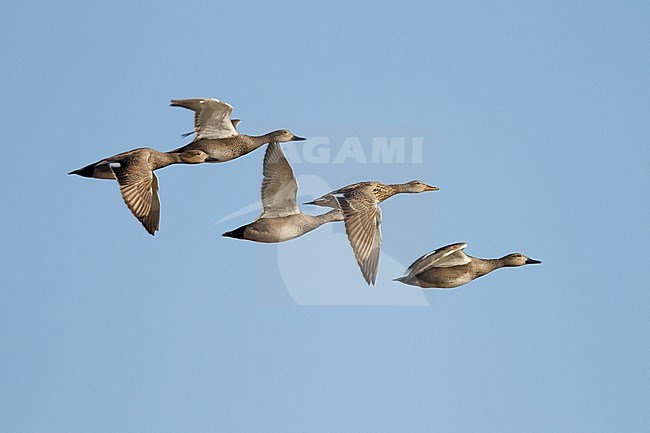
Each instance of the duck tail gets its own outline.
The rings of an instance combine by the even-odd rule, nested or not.
[[[244,236],[245,230],[247,226],[242,226],[234,230],[223,233],[222,236],[227,237],[229,237],[239,239],[244,239]]]
[[[302,204],[307,205],[314,205],[328,207],[338,207],[336,206],[332,206],[331,203],[333,202],[323,197],[320,197],[308,202]]]
[[[68,173],[70,175],[74,174],[85,177],[93,177],[94,171],[95,169],[94,164],[92,164],[76,170],[74,170]]]
[[[305,203],[303,204],[310,205],[315,205],[323,207],[328,207],[336,209],[340,207],[337,200],[333,195],[327,194],[327,195],[317,198],[310,202]]]

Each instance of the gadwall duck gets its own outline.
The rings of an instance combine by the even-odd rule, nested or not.
[[[174,151],[182,151],[190,149],[198,149],[207,153],[211,158],[209,162],[225,162],[242,156],[271,141],[278,142],[301,141],[306,139],[298,136],[287,130],[278,130],[259,136],[251,136],[239,133],[236,128],[239,120],[231,120],[232,106],[225,102],[210,98],[194,98],[196,99],[172,100],[170,105],[189,109],[195,112],[194,128],[196,135],[194,141]]]
[[[296,201],[298,185],[291,167],[277,142],[271,142],[268,146],[265,154],[263,166],[263,180],[261,190],[261,195],[263,206],[263,213],[253,222],[223,234],[223,236],[265,243],[274,243],[288,241],[311,231],[328,222],[343,221],[343,215],[340,210],[336,209],[321,215],[313,216],[300,212]]]
[[[124,201],[133,214],[142,224],[147,231],[152,235],[159,229],[160,209],[160,203],[158,193],[158,179],[153,171],[174,164],[196,164],[209,161],[210,157],[203,151],[194,149],[181,152],[160,152],[150,148],[139,148],[109,157],[69,173],[91,178],[106,179],[113,179],[117,180]]]
[[[375,284],[381,245],[381,210],[378,205],[380,203],[396,194],[403,193],[418,193],[428,191],[435,191],[440,189],[415,180],[404,184],[387,184],[371,181],[356,183],[331,192],[311,202],[304,204],[311,204],[339,209],[343,211],[346,232],[357,261],[365,280],[369,284]]]
[[[424,255],[416,260],[408,269],[408,274],[393,280],[423,288],[455,288],[502,267],[516,267],[531,264],[540,264],[541,261],[529,258],[520,253],[513,253],[498,259],[481,259],[466,255],[463,250],[467,247],[467,243],[457,243],[446,246]]]

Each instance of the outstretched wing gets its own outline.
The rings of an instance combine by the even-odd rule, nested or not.
[[[296,200],[298,186],[292,169],[283,153],[279,143],[275,142],[271,142],[268,146],[265,155],[263,167],[263,180],[261,190],[261,194],[263,206],[263,212],[260,218],[277,218],[296,214],[300,213]]]
[[[235,125],[231,120],[232,106],[225,102],[210,98],[194,98],[196,99],[174,100],[170,101],[172,106],[178,106],[193,110],[195,113],[195,121],[194,129],[196,133],[195,141],[203,138],[214,139],[219,139],[232,137],[238,135]]]
[[[110,167],[118,182],[123,199],[127,206],[135,217],[139,220],[148,232],[152,235],[159,229],[160,209],[160,203],[158,193],[158,180],[156,176],[140,158],[134,158],[111,163]]]
[[[368,284],[375,284],[381,248],[381,209],[370,199],[361,195],[354,195],[352,196],[336,196],[336,199],[344,215],[345,226],[349,241],[353,250],[358,264],[365,279]]]

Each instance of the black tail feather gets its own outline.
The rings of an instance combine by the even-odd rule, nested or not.
[[[94,169],[95,169],[94,164],[90,164],[90,165],[84,167],[76,170],[74,170],[68,173],[70,175],[74,174],[79,175],[85,177],[93,177]]]
[[[239,239],[244,239],[244,233],[247,226],[243,226],[231,231],[223,233],[222,236],[227,237],[229,237]]]

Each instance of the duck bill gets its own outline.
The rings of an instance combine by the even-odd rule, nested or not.
[[[439,190],[439,188],[434,186],[425,185],[424,191],[435,191]]]
[[[525,263],[526,264],[541,264],[542,262],[542,261],[529,258],[528,258]]]
[[[307,138],[297,136],[295,135],[294,134],[291,140],[292,141],[305,141],[306,139]]]

